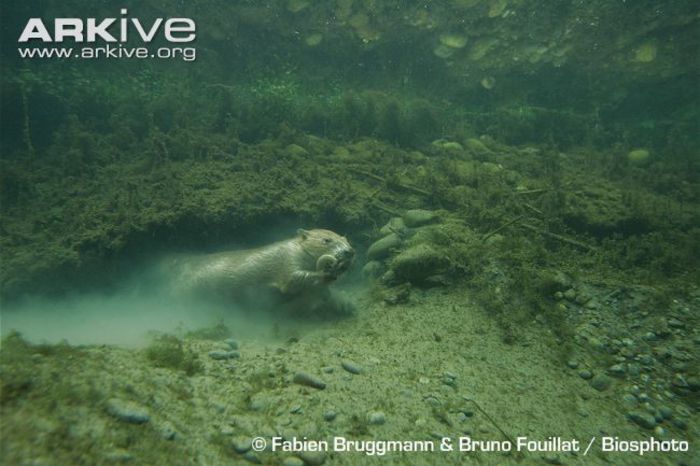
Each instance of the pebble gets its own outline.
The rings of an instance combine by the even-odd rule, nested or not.
[[[253,464],[262,464],[261,460],[251,451],[249,451],[242,455],[245,460]]]
[[[177,432],[174,427],[169,421],[165,421],[160,427],[159,430],[161,437],[166,440],[174,440],[177,436]]]
[[[593,375],[590,370],[584,369],[583,369],[578,372],[578,375],[585,380],[590,380],[593,376]]]
[[[299,372],[294,375],[293,382],[297,384],[307,386],[321,390],[326,388],[326,383],[314,376],[304,372]]]
[[[562,464],[561,460],[557,454],[553,453],[548,453],[543,456],[542,457],[543,461],[549,464],[557,465],[561,465]]]
[[[287,457],[283,460],[282,465],[285,466],[304,466],[304,462],[301,458],[295,457]]]
[[[384,413],[380,411],[375,411],[377,412],[373,412],[369,413],[368,418],[368,423],[372,425],[380,425],[384,424],[386,419]]]
[[[608,373],[613,376],[618,377],[623,377],[626,373],[626,369],[624,365],[620,364],[616,364],[614,365],[609,367],[608,369]]]
[[[311,466],[321,466],[325,461],[326,457],[325,452],[321,451],[313,452],[315,451],[303,451],[299,453],[299,457],[306,465]]]
[[[604,374],[599,374],[591,379],[591,386],[595,389],[599,391],[605,391],[611,386],[612,382],[611,378]]]
[[[239,347],[238,341],[233,338],[229,338],[225,340],[224,339],[224,343],[228,345],[228,347],[232,350],[237,350]]]
[[[341,364],[342,368],[349,372],[353,374],[361,374],[363,371],[362,367],[351,361],[345,360],[341,362]]]
[[[107,412],[118,419],[122,421],[134,424],[142,424],[147,422],[150,420],[150,416],[146,410],[135,403],[115,398],[113,398],[107,401]]]
[[[628,418],[640,426],[647,429],[653,429],[657,425],[655,417],[651,414],[638,411],[633,411],[628,413]]]
[[[245,437],[237,437],[232,440],[232,447],[234,451],[240,454],[244,454],[251,450],[252,446],[252,439]]]
[[[637,398],[633,395],[628,393],[628,394],[623,395],[622,400],[624,405],[629,408],[636,408],[638,404],[638,402]]]
[[[679,429],[684,430],[686,430],[688,426],[687,422],[683,419],[678,418],[674,418],[673,420],[672,418],[672,424]]]
[[[659,412],[662,417],[667,420],[672,418],[673,416],[673,412],[671,408],[667,406],[664,405],[659,407]]]
[[[567,365],[570,369],[574,369],[578,368],[579,364],[578,362],[573,360],[569,360],[567,363]]]
[[[324,421],[330,422],[336,419],[337,415],[337,414],[335,411],[331,410],[327,411],[323,414]]]
[[[125,463],[130,462],[135,458],[131,453],[124,449],[115,449],[105,455],[105,459],[110,463]]]
[[[208,353],[209,357],[215,360],[222,360],[235,359],[240,357],[240,353],[237,351],[229,351],[215,350]]]

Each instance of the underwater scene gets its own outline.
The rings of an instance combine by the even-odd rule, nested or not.
[[[700,4],[691,0],[144,0],[138,1],[2,0],[0,18],[0,464],[5,465],[546,465],[700,465]]]

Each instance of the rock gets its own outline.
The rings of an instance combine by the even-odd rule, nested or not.
[[[614,365],[609,367],[607,371],[612,376],[620,378],[625,376],[626,372],[626,367],[622,364],[616,364]]]
[[[299,453],[299,458],[302,459],[305,464],[309,466],[321,466],[325,462],[326,456],[325,452],[321,451],[304,451]]]
[[[228,345],[228,347],[232,350],[237,350],[239,347],[238,341],[233,338],[229,338],[225,340],[224,339],[224,343]]]
[[[174,427],[169,421],[165,421],[160,425],[159,430],[161,437],[166,440],[174,440],[177,436],[177,432]]]
[[[130,463],[135,458],[131,453],[124,449],[118,448],[106,454],[105,457],[108,463]]]
[[[685,327],[685,324],[679,320],[674,318],[670,319],[669,319],[667,323],[669,327],[675,328],[677,329],[681,329]]]
[[[467,43],[467,37],[463,35],[459,34],[451,33],[445,33],[440,35],[439,40],[442,45],[452,48],[456,49],[460,49],[465,47]]]
[[[383,425],[385,422],[385,415],[384,413],[380,411],[375,411],[377,412],[373,412],[369,413],[367,419],[368,419],[368,423],[372,425]]]
[[[561,460],[557,454],[555,453],[548,453],[541,457],[545,463],[555,465],[560,465],[562,464]]]
[[[673,419],[672,420],[672,424],[677,428],[681,430],[687,430],[688,426],[687,422],[685,419],[675,418]]]
[[[244,454],[251,450],[252,446],[252,439],[247,437],[237,437],[232,440],[231,444],[234,451],[240,454]]]
[[[337,416],[337,414],[335,411],[331,410],[327,411],[323,414],[324,421],[330,422],[334,420]]]
[[[147,410],[134,402],[126,401],[116,398],[112,398],[107,401],[107,412],[116,418],[127,423],[138,424],[147,423],[150,419],[150,417]]]
[[[647,429],[654,429],[657,423],[655,417],[651,414],[638,411],[632,411],[627,414],[628,418],[640,426]]]
[[[363,276],[369,279],[375,279],[381,276],[384,271],[384,267],[381,262],[375,260],[371,260],[365,264],[365,265],[362,269]]]
[[[296,144],[291,144],[287,146],[286,145],[285,152],[286,152],[290,155],[295,156],[307,156],[309,153],[305,148]]]
[[[454,141],[450,141],[445,139],[439,139],[432,141],[431,145],[434,147],[446,151],[444,152],[461,153],[463,150],[463,146],[459,143]],[[441,45],[436,48],[434,52],[441,58],[447,58],[454,53],[454,50],[446,46]]]
[[[295,457],[287,457],[282,461],[282,466],[304,466],[304,462],[301,458]]]
[[[294,375],[293,381],[294,383],[322,390],[326,388],[326,383],[314,376],[304,372],[299,372]]]
[[[627,158],[630,163],[634,165],[642,165],[647,163],[650,157],[650,152],[646,149],[640,148],[642,149],[636,149],[631,151],[627,153]]]
[[[423,244],[419,244],[404,251],[395,257],[392,261],[390,266],[397,278],[414,283],[419,283],[424,281],[428,278],[438,274],[446,269],[448,262],[446,258],[429,245]]]
[[[675,387],[682,389],[689,389],[690,385],[682,374],[676,373],[672,381],[672,385]]]
[[[627,374],[632,377],[634,377],[638,376],[641,372],[641,367],[639,364],[635,363],[629,363],[627,366]]]
[[[477,155],[489,155],[493,152],[480,140],[475,138],[471,138],[466,141],[466,147],[473,153]]]
[[[251,451],[249,451],[242,455],[243,458],[250,463],[255,464],[262,464],[261,460]]]
[[[567,363],[567,365],[570,369],[574,369],[578,368],[579,364],[578,362],[573,360],[569,360]]]
[[[363,370],[360,366],[355,363],[351,361],[346,360],[341,362],[341,366],[348,372],[352,373],[353,374],[361,374]]]
[[[590,383],[593,388],[599,391],[604,391],[608,389],[612,384],[612,379],[604,374],[599,374],[591,379]]]
[[[635,408],[638,406],[638,402],[637,398],[633,395],[628,393],[628,394],[623,395],[622,400],[623,404],[628,408]]]
[[[240,357],[240,353],[237,351],[229,351],[215,350],[208,353],[209,357],[215,360],[224,360],[235,359]]]
[[[426,210],[418,209],[409,210],[404,213],[403,218],[406,226],[411,227],[416,227],[424,225],[431,223],[437,219],[437,215],[435,212]]]
[[[667,406],[663,406],[659,407],[659,413],[663,419],[668,420],[672,418],[673,416],[673,412],[671,408]]]
[[[406,230],[406,225],[404,222],[403,218],[399,217],[393,217],[379,230],[380,234],[385,235],[385,236],[394,233],[400,234]]]
[[[367,257],[370,259],[382,259],[387,257],[396,249],[401,246],[402,240],[396,233],[392,233],[375,242],[370,246],[367,252]]]
[[[578,372],[578,375],[585,380],[590,380],[593,376],[593,375],[590,371],[586,369],[583,369]]]

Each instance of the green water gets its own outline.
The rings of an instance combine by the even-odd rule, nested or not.
[[[0,427],[0,463],[9,464],[504,464],[698,464],[700,253],[700,11],[693,1],[394,0],[161,1],[90,2],[35,0],[0,5]],[[251,269],[240,251],[302,241],[298,229],[326,229],[346,237],[355,254],[350,268],[307,247],[292,261]],[[308,443],[293,450],[253,451],[256,436],[269,443],[293,439],[330,442],[315,454]],[[603,442],[613,438],[677,450],[647,453],[610,451]],[[560,444],[518,449],[518,436],[545,442],[549,437],[581,443],[573,454]],[[353,449],[384,448],[390,440],[399,451],[344,451],[333,438],[362,442]],[[407,452],[419,440],[436,451]]]

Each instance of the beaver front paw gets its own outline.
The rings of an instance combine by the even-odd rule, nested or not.
[[[336,267],[338,264],[338,260],[335,256],[328,254],[324,254],[318,258],[316,265],[317,272],[321,272],[325,275],[334,275]]]

